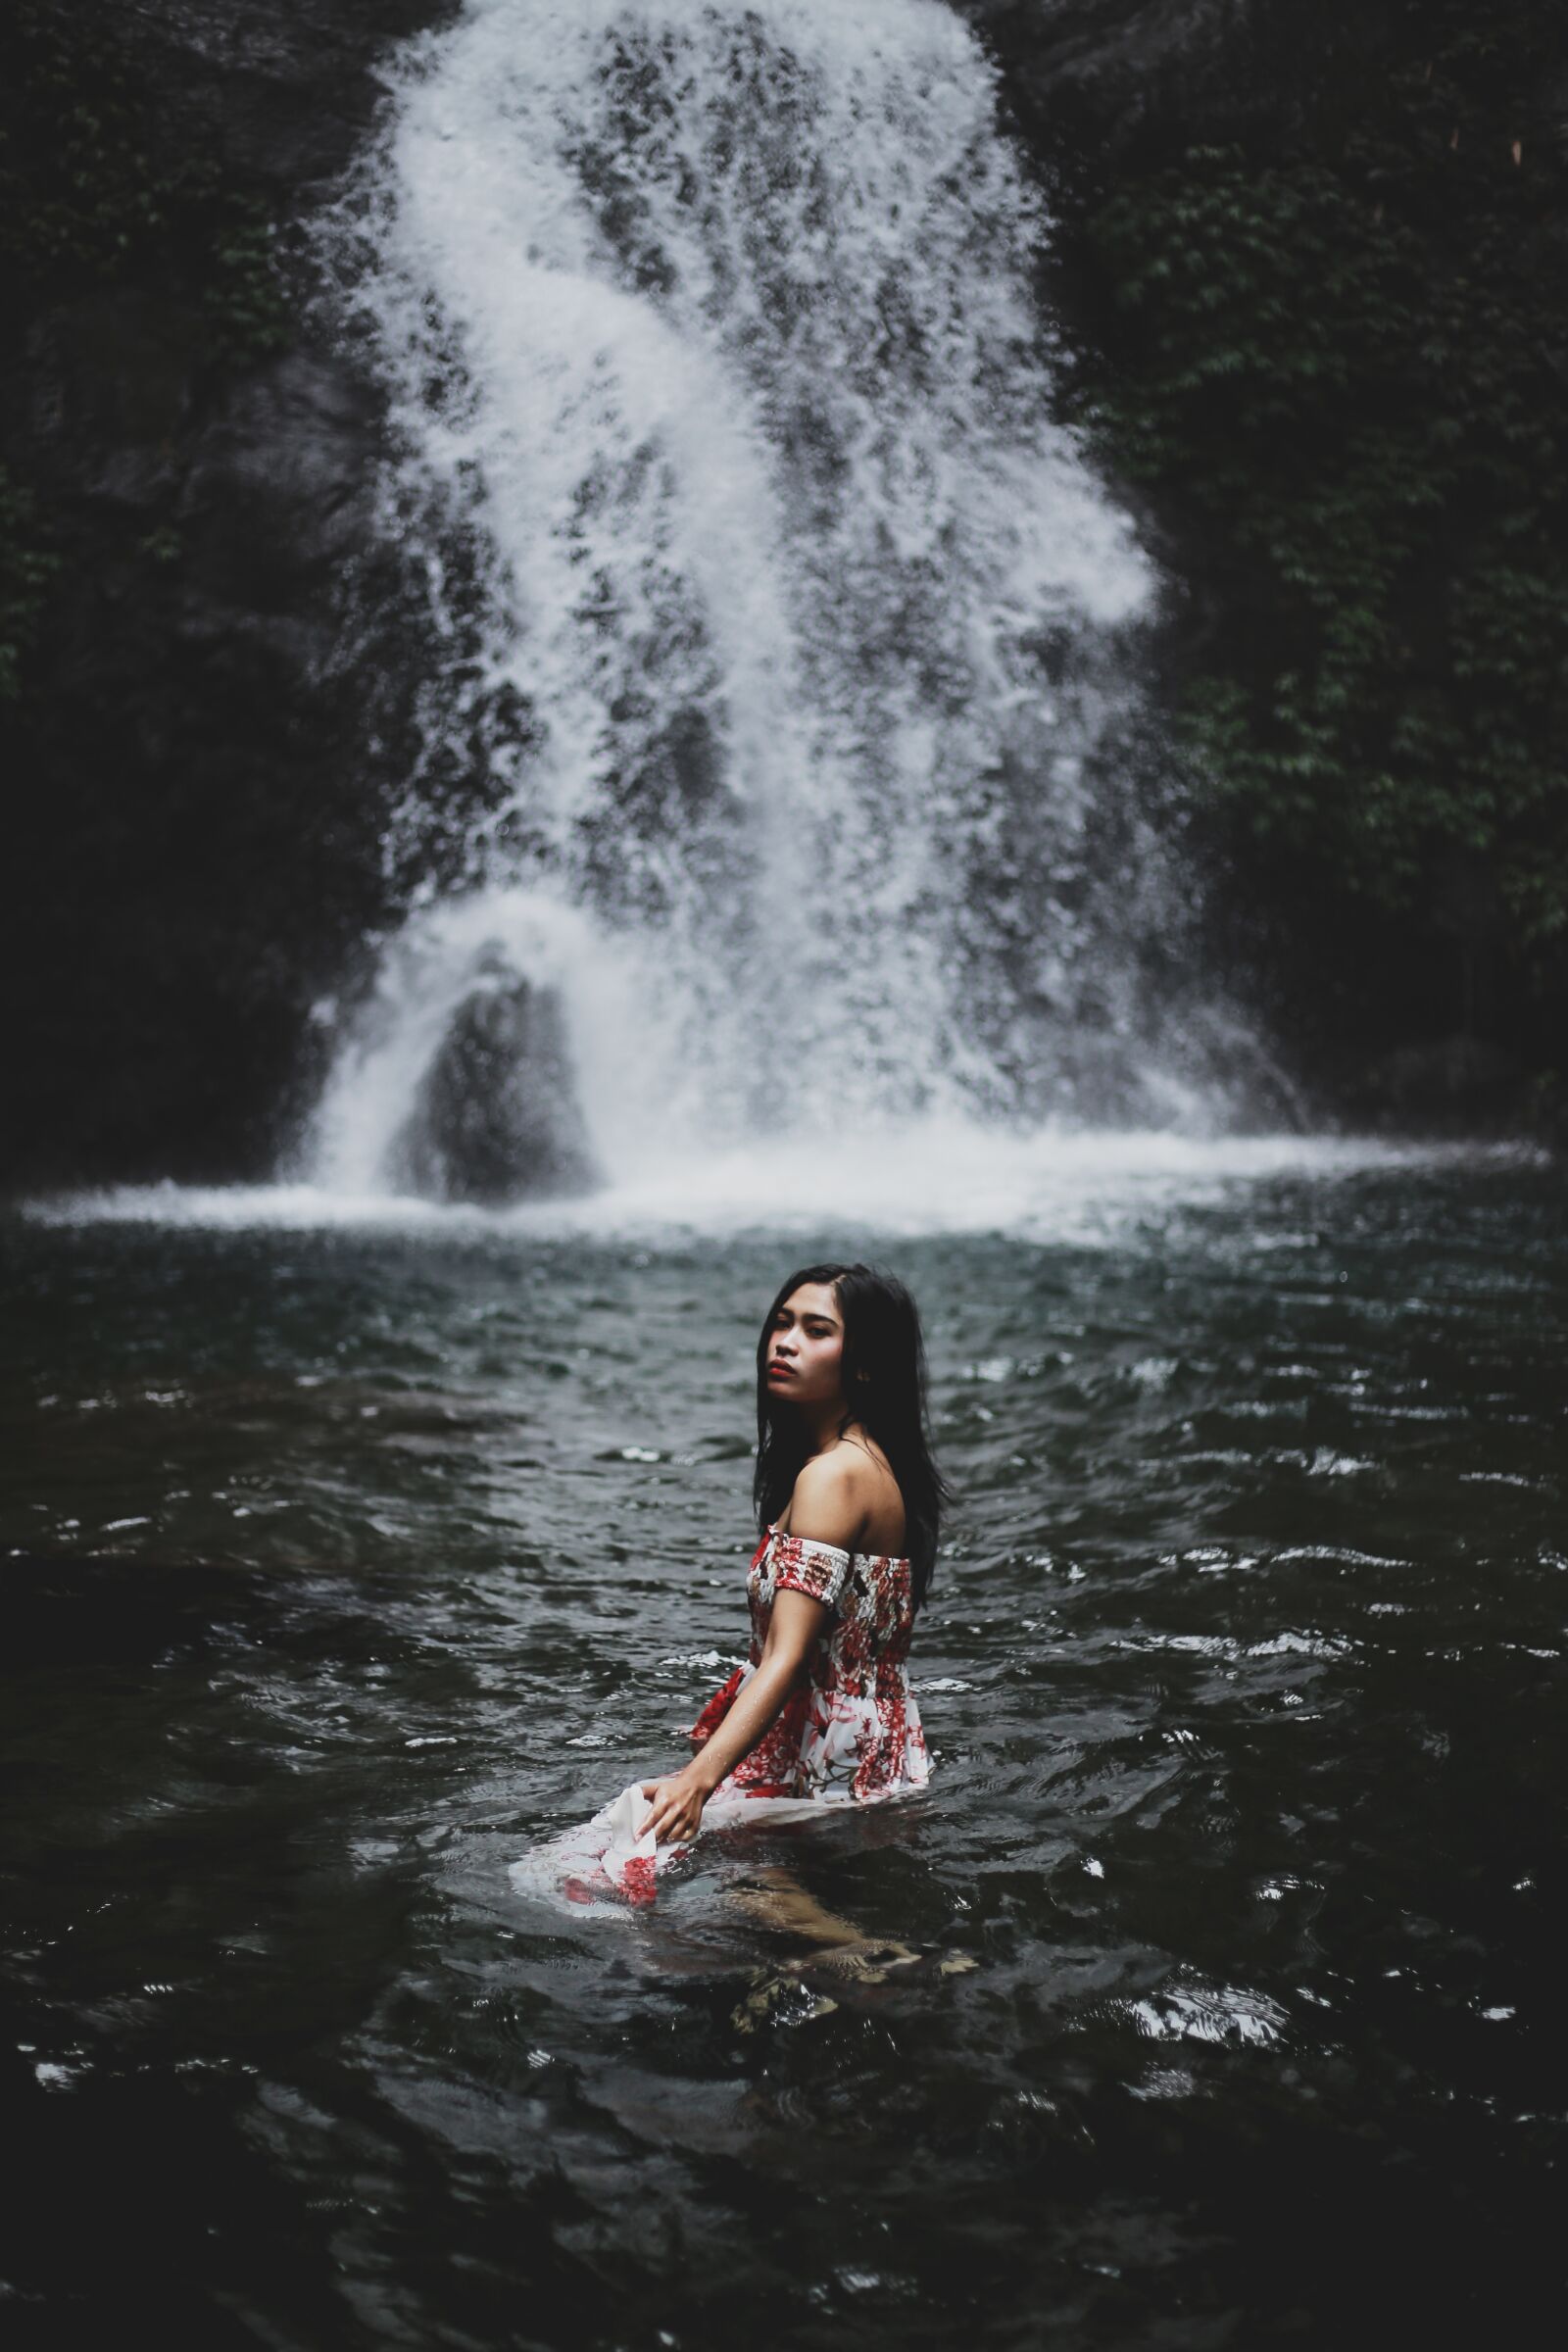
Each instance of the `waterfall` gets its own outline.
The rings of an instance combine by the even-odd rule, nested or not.
[[[1184,889],[1107,743],[1139,697],[1126,640],[1155,585],[1130,528],[1050,413],[1054,333],[1036,291],[1050,222],[998,125],[994,70],[967,27],[936,0],[474,0],[457,23],[402,54],[389,131],[330,237],[392,407],[385,516],[422,581],[425,763],[410,777],[405,826],[428,822],[425,777],[478,759],[486,769],[464,890],[417,904],[341,1049],[315,1128],[316,1173],[336,1187],[489,1197],[430,1106],[482,1095],[481,1123],[514,1045],[514,1096],[565,1093],[576,1181],[767,1137],[908,1132],[910,1122],[1200,1124],[1225,1113],[1213,1067],[1226,1021],[1169,987]],[[561,1173],[530,1171],[524,1139],[512,1190],[549,1190]],[[483,1146],[506,1163],[506,1118]]]

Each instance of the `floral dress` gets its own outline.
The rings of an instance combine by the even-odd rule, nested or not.
[[[710,1803],[728,1796],[861,1801],[925,1787],[930,1775],[926,1743],[906,1669],[914,1617],[908,1558],[860,1554],[768,1527],[754,1556],[747,1580],[752,1638],[749,1658],[706,1704],[689,1734],[697,1747],[707,1743],[760,1665],[778,1591],[797,1590],[833,1610],[831,1622],[811,1647],[804,1677],[764,1738],[715,1788]]]
[[[820,1815],[829,1806],[876,1801],[920,1790],[930,1779],[926,1742],[906,1668],[914,1620],[909,1559],[858,1553],[768,1528],[753,1557],[748,1578],[751,1653],[704,1707],[689,1735],[698,1747],[707,1743],[760,1665],[777,1592],[798,1589],[833,1612],[808,1653],[805,1673],[767,1734],[715,1788],[704,1807],[703,1830]],[[655,1900],[659,1876],[691,1849],[638,1834],[650,1805],[635,1781],[588,1822],[531,1849],[510,1868],[517,1892],[577,1904],[645,1904]]]

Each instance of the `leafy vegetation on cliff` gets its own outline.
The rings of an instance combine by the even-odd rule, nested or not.
[[[59,561],[42,541],[32,497],[13,481],[9,468],[0,464],[0,704],[14,700],[20,690],[22,661],[34,639],[49,585]]]
[[[20,878],[0,948],[0,987],[26,1011],[0,1043],[0,1092],[8,1110],[4,1183],[71,1183],[134,1174],[236,1175],[266,1169],[293,1105],[307,1098],[321,1048],[317,1015],[388,909],[380,848],[386,791],[364,752],[364,697],[334,666],[341,577],[362,544],[358,496],[371,423],[352,382],[298,340],[288,221],[347,155],[373,103],[368,61],[420,0],[288,0],[242,25],[225,0],[130,7],[122,0],[13,0],[0,22],[0,759],[14,784],[5,848]]]
[[[248,362],[283,346],[292,332],[265,203],[224,166],[216,145],[182,122],[160,76],[160,62],[122,10],[88,4],[70,10],[48,0],[15,0],[0,23],[0,309],[16,333],[44,301],[55,306],[122,283],[157,284],[179,309],[186,363],[196,372]],[[0,470],[0,700],[15,700],[24,684],[24,662],[61,560],[54,550],[47,489],[18,477],[14,467]],[[145,539],[154,560],[171,544],[168,528]]]
[[[1118,162],[1112,185],[1078,189],[1071,228],[1101,292],[1068,404],[1109,470],[1145,496],[1200,583],[1202,611],[1182,648],[1176,699],[1195,767],[1241,863],[1279,888],[1319,891],[1348,932],[1380,925],[1455,943],[1446,1025],[1474,1023],[1478,990],[1543,1007],[1562,989],[1568,932],[1568,145],[1555,119],[1568,92],[1559,12],[1535,0],[1500,0],[1481,16],[1458,0],[1431,0],[1401,12],[1381,57],[1344,52],[1329,37],[1292,123],[1263,109],[1232,136],[1180,146],[1166,137]]]
[[[51,0],[13,0],[0,28],[0,289],[9,307],[43,288],[56,300],[75,283],[100,283],[153,261],[198,288],[217,353],[247,357],[276,347],[289,336],[286,304],[272,261],[266,213],[255,191],[239,183],[212,142],[189,135],[160,79],[160,62],[122,9],[88,5],[65,10]]]

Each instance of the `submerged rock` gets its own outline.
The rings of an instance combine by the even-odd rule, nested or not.
[[[583,1194],[601,1182],[579,1108],[560,1001],[555,990],[519,978],[476,988],[460,1005],[436,1055],[419,1084],[413,1110],[394,1147],[395,1178],[422,1197],[493,1206]]]

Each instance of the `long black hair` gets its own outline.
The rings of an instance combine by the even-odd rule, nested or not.
[[[933,1458],[927,1422],[925,1350],[917,1307],[905,1285],[885,1270],[857,1263],[810,1265],[790,1275],[780,1288],[764,1318],[757,1352],[758,1451],[753,1493],[761,1533],[782,1510],[811,1450],[809,1428],[793,1406],[769,1394],[765,1373],[774,1320],[783,1303],[803,1285],[832,1286],[844,1323],[843,1381],[846,1405],[844,1427],[858,1421],[885,1453],[902,1494],[906,1517],[906,1551],[910,1560],[915,1606],[922,1604],[933,1573],[942,1511],[950,1491]]]

